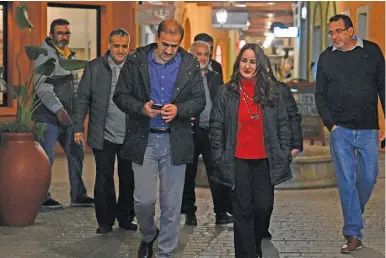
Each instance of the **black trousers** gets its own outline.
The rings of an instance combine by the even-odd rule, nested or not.
[[[120,222],[134,219],[134,199],[133,195],[134,191],[134,174],[131,161],[127,159],[123,159],[119,153],[122,146],[121,144],[116,144],[106,140],[104,140],[104,146],[102,150],[93,149],[96,165],[96,177],[94,190],[95,206],[96,217],[99,226],[113,226],[116,218]],[[114,181],[114,168],[116,157],[117,155],[118,161],[119,192],[118,203],[116,200]]]
[[[263,234],[266,229],[267,221],[271,207],[273,196],[273,187],[271,184],[268,163],[268,159],[250,160],[236,159],[235,168],[236,181],[234,190],[232,192],[232,198],[234,225],[234,241],[236,258],[247,258],[256,257],[256,254],[262,255],[261,244]]]
[[[210,153],[209,136],[209,129],[197,128],[194,134],[194,162],[186,165],[185,180],[182,204],[182,212],[187,213],[194,214],[197,208],[195,204],[196,200],[195,193],[195,183],[197,172],[198,162],[198,158],[200,154],[202,155],[206,170],[209,181],[209,185],[211,192],[213,200],[214,208],[214,213],[219,214],[224,213],[228,211],[231,212],[230,209],[231,206],[230,201],[230,192],[229,188],[225,186],[212,181],[210,179],[213,173],[213,169],[211,157]]]

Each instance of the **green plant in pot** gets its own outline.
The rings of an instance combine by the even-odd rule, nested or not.
[[[32,118],[33,113],[42,103],[36,95],[36,91],[44,82],[44,78],[51,75],[55,70],[56,62],[66,70],[71,71],[83,69],[88,62],[83,60],[56,60],[53,58],[48,59],[37,67],[33,67],[33,62],[41,55],[47,56],[47,50],[38,46],[29,45],[23,47],[20,41],[20,48],[15,61],[18,74],[18,84],[13,87],[13,94],[17,104],[17,109],[16,120],[5,124],[0,125],[0,135],[1,139],[0,143],[0,224],[10,226],[25,226],[33,223],[39,211],[43,199],[48,190],[51,179],[51,165],[43,149],[36,140],[36,136],[40,137],[43,135],[45,128],[36,126]],[[33,24],[28,20],[28,7],[26,3],[21,2],[16,8],[15,17],[16,24],[20,30],[29,30],[30,36],[32,41]],[[22,82],[22,76],[19,64],[19,59],[23,48],[30,62],[28,73],[23,78],[24,82]]]

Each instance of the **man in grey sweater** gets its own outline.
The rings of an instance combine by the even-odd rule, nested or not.
[[[50,28],[50,36],[43,41],[42,48],[47,49],[47,56],[40,55],[35,62],[35,67],[39,66],[51,58],[56,59],[54,72],[49,76],[43,76],[35,78],[38,86],[36,90],[38,100],[42,103],[32,114],[32,119],[38,124],[42,124],[45,128],[44,136],[38,140],[46,153],[52,166],[54,159],[55,144],[58,140],[66,154],[68,163],[68,170],[71,188],[70,191],[71,205],[76,206],[93,206],[94,200],[88,196],[82,177],[84,154],[84,146],[79,145],[74,142],[71,124],[73,107],[75,100],[77,89],[78,79],[77,73],[66,70],[60,66],[59,60],[64,59],[75,59],[75,53],[68,48],[71,34],[69,23],[66,19],[57,19],[52,22]],[[45,200],[41,206],[51,208],[59,208],[63,206],[60,203],[52,198],[49,192],[48,192]]]
[[[130,37],[128,32],[122,29],[118,29],[111,32],[109,38],[109,49],[104,56],[96,58],[89,63],[85,69],[79,86],[78,99],[75,106],[74,119],[74,134],[75,140],[79,145],[83,140],[83,135],[84,129],[83,124],[88,111],[89,113],[88,138],[87,143],[93,149],[96,165],[96,178],[94,191],[96,216],[98,224],[97,234],[106,234],[111,233],[116,217],[121,228],[128,230],[137,230],[137,225],[133,222],[134,216],[134,200],[133,196],[134,188],[134,176],[131,161],[123,158],[120,152],[122,147],[126,132],[126,114],[119,110],[112,99],[121,69],[124,64],[129,51],[129,47]],[[117,155],[118,161],[119,191],[119,198],[117,203],[116,200],[114,181],[114,166]]]

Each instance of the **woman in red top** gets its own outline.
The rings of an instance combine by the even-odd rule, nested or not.
[[[235,63],[232,78],[218,93],[211,112],[210,131],[211,150],[214,165],[217,169],[212,179],[229,186],[233,189],[232,194],[232,200],[234,220],[234,235],[235,253],[237,258],[249,258],[262,257],[261,241],[266,230],[266,226],[273,200],[273,189],[275,185],[288,180],[292,177],[290,166],[291,137],[288,117],[282,93],[282,88],[277,86],[277,82],[270,79],[267,73],[264,52],[257,44],[247,44],[240,51]]]

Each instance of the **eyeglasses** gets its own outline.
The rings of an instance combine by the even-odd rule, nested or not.
[[[68,31],[66,32],[59,31],[59,32],[54,33],[55,35],[62,36],[70,36],[71,34],[72,33]]]
[[[330,31],[326,34],[329,34],[327,35],[331,37],[335,35],[336,33],[336,35],[340,35],[345,31],[349,29],[349,27],[342,29],[337,29],[334,31]]]

